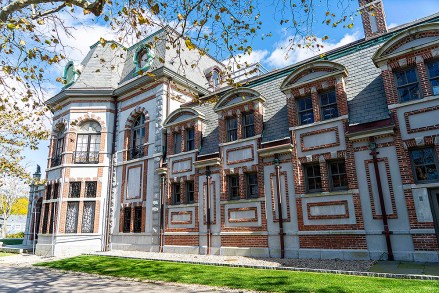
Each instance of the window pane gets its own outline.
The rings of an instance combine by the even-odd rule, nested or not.
[[[134,210],[134,233],[139,233],[141,232],[142,222],[142,207],[135,207]]]
[[[81,183],[82,182],[72,182],[70,183],[69,196],[71,198],[78,198],[80,197]]]
[[[93,233],[94,231],[94,226],[95,208],[96,202],[84,202],[82,225],[81,232],[84,233]]]
[[[395,73],[397,85],[399,86],[407,84],[405,73],[404,71],[399,71]]]
[[[97,189],[97,182],[95,181],[89,181],[91,182],[86,182],[85,197],[96,197]]]
[[[174,136],[174,153],[177,154],[181,152],[181,147],[182,137],[180,133],[175,133]]]
[[[131,209],[132,208],[128,207],[124,209],[124,214],[123,231],[125,233],[129,233],[131,228]]]

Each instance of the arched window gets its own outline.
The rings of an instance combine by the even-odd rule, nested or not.
[[[63,124],[62,126],[57,129],[56,136],[55,147],[54,152],[52,158],[51,167],[59,166],[62,162],[62,154],[64,150],[64,136],[65,128]]]
[[[99,162],[99,156],[101,131],[101,127],[98,122],[93,121],[89,121],[82,124],[78,130],[76,150],[74,154],[74,163],[82,163],[95,164]]]
[[[146,132],[145,123],[146,119],[144,114],[138,116],[133,125],[131,133],[131,142],[130,159],[132,159],[139,158],[144,156],[144,150],[145,136]]]

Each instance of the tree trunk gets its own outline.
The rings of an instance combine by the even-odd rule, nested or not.
[[[6,229],[7,223],[7,219],[4,219],[3,221],[3,225],[1,229],[1,236],[0,238],[6,238],[7,228]]]

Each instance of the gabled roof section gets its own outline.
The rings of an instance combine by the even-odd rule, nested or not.
[[[244,87],[229,91],[229,92],[219,99],[214,108],[214,111],[217,112],[239,104],[246,103],[257,100],[261,100],[263,102],[267,101],[259,92],[253,89]]]
[[[316,61],[311,63],[305,64],[299,67],[286,77],[281,86],[281,90],[283,91],[290,88],[297,87],[306,83],[310,83],[316,81],[320,79],[325,78],[332,76],[340,75],[347,76],[348,73],[346,67],[338,63],[329,61]]]
[[[428,23],[415,26],[407,29],[399,33],[392,37],[383,44],[375,53],[372,58],[376,66],[378,62],[410,52],[414,50],[418,50],[430,46],[439,40],[439,23]]]
[[[168,116],[164,122],[164,127],[167,127],[177,123],[179,123],[190,120],[195,119],[205,120],[205,118],[204,114],[197,110],[192,108],[185,107],[181,107],[174,111]]]

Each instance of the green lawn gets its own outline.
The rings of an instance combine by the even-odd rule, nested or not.
[[[0,257],[8,256],[13,255],[12,253],[0,252]]]
[[[439,292],[439,281],[404,280],[342,275],[257,269],[224,267],[204,265],[197,265],[159,261],[154,261],[101,256],[80,256],[52,262],[40,263],[37,266],[120,277],[136,278],[140,280],[151,280],[208,285],[260,291],[281,292]]]
[[[18,238],[20,239],[16,238],[3,238],[5,239],[0,239],[0,242],[3,242],[4,245],[18,245],[22,244],[23,240],[24,239]]]

